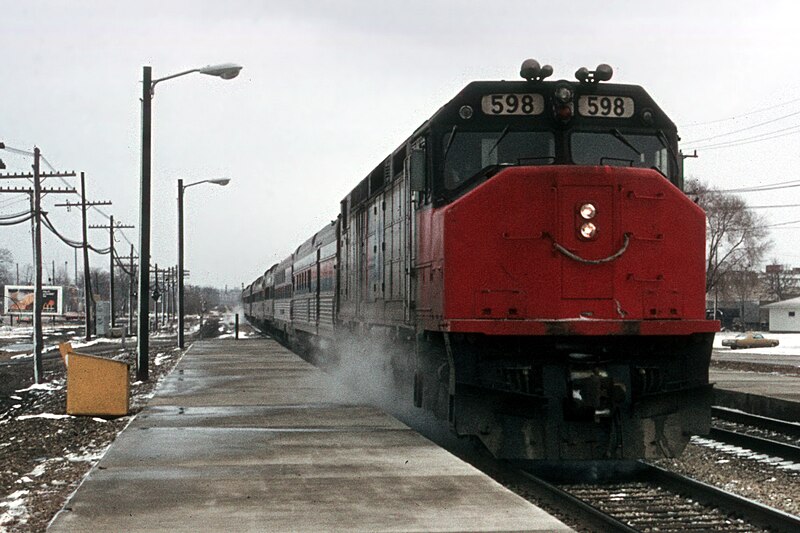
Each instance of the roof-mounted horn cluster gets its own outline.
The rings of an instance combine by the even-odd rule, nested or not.
[[[598,83],[602,81],[609,81],[613,75],[613,70],[611,66],[607,64],[599,64],[594,71],[589,71],[586,67],[582,67],[575,72],[575,76],[578,81],[582,83]]]
[[[540,66],[540,63],[534,59],[526,59],[522,64],[520,72],[521,77],[529,81],[541,81],[553,74],[553,68],[549,65]]]

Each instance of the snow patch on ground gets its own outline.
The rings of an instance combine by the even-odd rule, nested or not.
[[[22,415],[17,417],[17,420],[25,420],[38,418],[49,419],[59,419],[74,418],[73,416],[65,414],[41,413],[40,414],[30,415]]]
[[[102,458],[105,453],[106,448],[99,450],[84,450],[84,454],[69,453],[64,456],[67,461],[74,462],[94,462],[98,461]]]
[[[691,437],[691,443],[741,458],[757,461],[764,464],[768,464],[778,469],[792,471],[800,471],[800,464],[778,457],[761,454],[749,449],[697,436]]]
[[[0,531],[6,531],[5,525],[14,522],[21,524],[27,523],[28,511],[25,505],[25,496],[29,494],[29,490],[19,490],[10,494],[2,501],[0,501],[0,510],[4,508],[6,509],[0,516]]]
[[[52,382],[33,384],[27,388],[23,389],[19,389],[14,392],[18,393],[34,391],[52,391],[59,390],[63,388],[64,384],[61,380],[57,380]]]

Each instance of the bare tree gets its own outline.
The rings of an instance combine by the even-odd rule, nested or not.
[[[110,292],[109,274],[108,271],[101,268],[91,268],[90,270],[91,274],[92,292],[98,300],[108,300]]]
[[[717,287],[729,272],[750,270],[750,266],[760,263],[772,245],[763,218],[751,211],[741,197],[724,193],[697,180],[692,180],[686,188],[690,196],[696,196],[697,203],[705,210],[707,218],[707,244],[706,289],[709,293]]]
[[[0,248],[0,287],[10,283],[12,279],[11,274],[11,266],[13,262],[13,255],[9,250],[4,248]]]
[[[748,301],[757,300],[761,282],[759,273],[748,266],[746,269],[728,271],[724,278],[723,282],[727,290],[726,297],[736,301],[739,307],[739,314],[743,327],[747,321],[746,304]]]
[[[0,247],[0,311],[4,311],[6,304],[3,291],[6,284],[10,284],[12,280],[10,267],[13,261],[13,256],[9,250]]]
[[[785,268],[781,265],[777,264],[777,260],[773,258],[773,264],[766,267],[766,272],[762,275],[764,290],[768,299],[774,299],[781,301],[798,295],[798,282],[796,274],[790,269]]]

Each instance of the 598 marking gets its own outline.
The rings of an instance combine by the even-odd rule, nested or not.
[[[633,116],[634,112],[634,102],[632,98],[620,96],[604,96],[593,95],[589,96],[580,96],[578,102],[579,114],[584,116],[597,117],[622,118],[627,118]]]
[[[537,115],[542,113],[544,109],[544,100],[541,94],[528,93],[526,94],[492,94],[483,96],[481,104],[482,110],[485,114],[494,115]]]

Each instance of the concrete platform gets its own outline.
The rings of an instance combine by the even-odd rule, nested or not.
[[[348,404],[326,380],[326,375],[271,340],[196,342],[158,390],[147,408],[124,430],[48,528],[50,532],[107,531],[569,531],[568,527],[376,408]]]
[[[748,372],[716,369],[712,367],[710,371],[710,381],[715,384],[715,404],[763,416],[793,421],[800,422],[800,377],[774,373]]]

